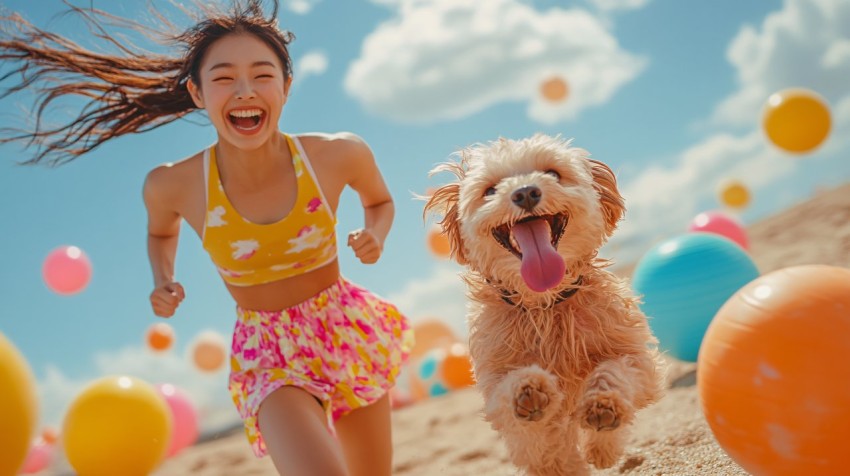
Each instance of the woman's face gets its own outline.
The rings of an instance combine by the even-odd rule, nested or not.
[[[200,84],[189,83],[189,90],[197,106],[205,109],[221,140],[226,141],[241,149],[252,150],[259,148],[278,132],[277,124],[286,101],[291,78],[284,76],[282,64],[274,51],[261,40],[250,34],[232,34],[219,39],[208,48],[200,67]]]

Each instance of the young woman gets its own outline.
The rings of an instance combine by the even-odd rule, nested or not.
[[[294,36],[279,29],[276,21],[277,1],[268,19],[254,0],[224,13],[212,14],[174,39],[185,48],[181,58],[138,56],[125,47],[126,57],[93,53],[15,17],[5,19],[0,44],[0,60],[16,63],[22,81],[8,90],[31,87],[47,92],[43,104],[58,96],[83,95],[92,100],[77,120],[63,127],[0,137],[0,141],[26,140],[41,147],[31,162],[51,161],[59,163],[76,157],[117,136],[148,130],[203,108],[217,132],[218,142],[188,158],[153,169],[146,178],[143,194],[148,213],[148,251],[155,283],[149,300],[156,316],[171,317],[186,295],[173,270],[181,220],[195,229],[237,305],[237,318],[233,335],[229,387],[255,455],[269,454],[281,475],[390,475],[392,458],[389,391],[413,342],[406,318],[392,305],[341,276],[337,259],[336,210],[343,188],[350,187],[358,194],[364,210],[364,227],[349,234],[346,243],[364,264],[378,261],[395,213],[392,199],[367,143],[350,132],[290,134],[277,130],[292,80],[292,68],[287,46]],[[51,91],[51,80],[62,72],[77,79]],[[109,17],[104,14],[75,8],[92,23]]]

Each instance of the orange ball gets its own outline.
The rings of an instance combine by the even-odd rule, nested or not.
[[[449,389],[457,389],[472,386],[475,384],[471,359],[468,350],[464,344],[456,343],[450,346],[446,355],[442,363],[442,374],[443,380]]]
[[[824,100],[815,92],[799,88],[793,88],[774,93],[768,99],[763,112],[763,128],[769,140],[778,147],[788,152],[799,154],[809,152],[819,146],[827,137],[831,128],[831,119],[829,110]]]
[[[807,265],[786,268],[761,276],[743,287],[721,307],[706,332],[699,354],[697,370],[697,386],[704,414],[719,444],[744,469],[754,474],[797,475],[847,474],[847,450],[850,436],[850,368],[850,269],[821,265]]]
[[[554,76],[542,82],[540,86],[540,94],[547,100],[553,102],[559,102],[565,100],[568,94],[568,86],[565,80],[558,76]]]
[[[192,347],[191,353],[195,366],[199,369],[206,372],[214,372],[220,369],[224,365],[227,358],[227,350],[223,338],[217,333],[210,331],[206,331],[199,334]]]
[[[444,234],[439,226],[436,225],[429,228],[427,235],[427,242],[429,250],[436,256],[440,258],[449,258],[451,251],[451,246],[448,237]]]
[[[174,332],[172,327],[168,324],[160,322],[153,325],[147,330],[146,340],[149,347],[156,351],[164,351],[168,349],[173,345],[174,339]]]
[[[430,350],[450,345],[458,340],[449,326],[442,321],[435,318],[426,318],[413,323],[412,328],[414,333],[415,343],[410,353],[411,361],[416,360]]]
[[[733,180],[729,180],[722,184],[719,193],[721,202],[726,206],[738,209],[744,208],[749,204],[751,199],[749,190],[743,183]]]
[[[58,430],[54,427],[50,426],[47,426],[42,429],[41,437],[44,442],[48,444],[53,444],[57,442],[59,438],[59,434]]]

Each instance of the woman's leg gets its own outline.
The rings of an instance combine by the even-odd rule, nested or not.
[[[376,402],[366,407],[359,408],[340,418],[335,424],[336,431],[341,442],[351,476],[390,476],[392,469],[391,407],[388,394]]]
[[[304,390],[296,387],[286,386],[271,393],[261,404],[258,416],[259,426],[268,452],[279,474],[283,476],[344,476],[349,474],[346,468],[346,463],[339,445],[327,428],[327,418],[324,410],[315,397]]]

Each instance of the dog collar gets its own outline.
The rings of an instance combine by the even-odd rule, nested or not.
[[[576,294],[580,288],[576,287],[571,287],[565,289],[558,293],[558,295],[555,301],[552,305],[552,307],[562,302]],[[499,292],[501,293],[501,297],[503,301],[512,306],[517,306],[517,304],[509,297],[517,293],[503,288],[499,288]],[[581,286],[584,277],[581,274],[572,284],[572,286]]]

